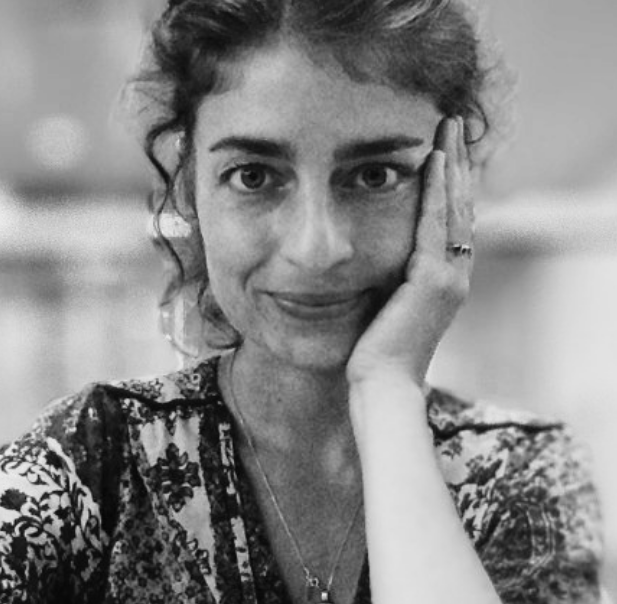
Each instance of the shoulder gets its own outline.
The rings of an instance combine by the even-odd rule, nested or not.
[[[218,399],[219,395],[217,374],[220,356],[213,356],[197,364],[165,375],[142,379],[135,379],[112,382],[105,386],[115,392],[117,396],[134,399],[146,404],[162,405],[187,404],[202,404],[212,402]]]
[[[219,404],[216,374],[218,358],[212,358],[190,368],[155,377],[90,384],[77,393],[53,401],[45,408],[29,431],[5,447],[0,454],[0,472],[6,472],[13,468],[36,467],[36,472],[46,476],[44,480],[60,480],[60,474],[74,474],[87,484],[96,499],[100,499],[109,485],[105,484],[106,477],[118,477],[130,456],[130,434],[154,419],[168,420],[195,414],[201,409]]]
[[[531,601],[554,601],[560,592],[570,594],[576,601],[593,601],[598,590],[598,571],[602,555],[601,513],[593,476],[590,452],[587,446],[577,439],[570,427],[557,420],[484,402],[470,402],[443,391],[433,390],[429,397],[429,421],[433,430],[440,466],[466,530],[500,591],[507,601],[516,594],[527,593]]]
[[[576,442],[569,427],[555,418],[543,417],[525,410],[508,408],[485,401],[468,401],[442,390],[432,389],[428,398],[428,420],[434,436],[434,441],[442,461],[442,465],[452,482],[457,483],[477,467],[489,468],[502,477],[506,471],[511,472],[513,480],[523,468],[532,466],[537,470],[539,464],[543,464],[546,472],[555,471],[565,458],[571,460],[585,456],[585,447]]]
[[[576,438],[570,426],[554,418],[544,417],[519,409],[510,409],[483,401],[470,402],[440,390],[432,390],[429,396],[428,417],[442,469],[449,484],[458,485],[472,481],[481,483],[492,480],[492,497],[499,495],[505,498],[538,496],[539,489],[544,489],[554,494],[565,485],[578,481],[591,484],[591,458],[589,448]]]
[[[81,431],[80,440],[85,441],[89,435],[110,436],[126,421],[127,409],[140,408],[146,416],[149,409],[172,412],[179,406],[193,407],[206,405],[218,401],[217,369],[218,357],[213,357],[192,367],[162,375],[144,378],[91,383],[77,393],[51,401],[43,410],[29,432],[9,446],[8,450],[16,445],[31,444],[51,438],[63,441]]]
[[[165,478],[187,475],[191,486],[195,484],[197,462],[187,462],[187,453],[177,454],[165,463],[165,453],[192,442],[192,453],[200,441],[194,419],[210,408],[217,408],[216,358],[189,369],[149,379],[93,384],[73,395],[52,402],[43,412],[30,431],[7,446],[0,455],[0,584],[9,586],[18,594],[52,593],[54,601],[69,601],[59,593],[68,585],[84,600],[97,594],[97,582],[104,579],[106,549],[113,537],[121,535],[136,514],[142,519],[153,508],[148,496],[168,498],[174,506],[188,497],[186,484],[167,492]],[[32,518],[46,530],[32,532]],[[145,486],[159,491],[144,491]]]
[[[562,422],[556,418],[543,416],[518,408],[504,406],[493,401],[466,399],[446,390],[437,388],[430,388],[428,395],[428,419],[435,433],[445,439],[455,434],[467,431],[474,432],[489,432],[503,428],[518,428],[529,431],[541,431],[563,426]]]

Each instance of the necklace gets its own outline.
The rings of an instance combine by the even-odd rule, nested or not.
[[[298,542],[286,520],[272,486],[258,456],[254,442],[236,398],[233,386],[233,370],[237,349],[232,354],[227,366],[227,378],[231,401],[236,411],[241,428],[267,491],[273,507],[303,569],[305,577],[306,597],[308,602],[317,602],[321,604],[332,604],[330,595],[335,573],[338,567],[340,559],[362,506],[363,501],[361,497],[349,523],[337,551],[327,580],[324,584],[315,573],[310,570],[304,560]]]

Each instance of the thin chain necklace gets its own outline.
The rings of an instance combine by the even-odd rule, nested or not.
[[[363,501],[361,497],[345,532],[334,559],[330,573],[325,585],[308,567],[304,561],[299,545],[284,516],[272,486],[259,458],[253,439],[236,398],[233,385],[233,370],[237,349],[233,353],[228,363],[227,378],[231,401],[236,411],[239,422],[258,469],[268,493],[273,507],[304,571],[307,601],[322,604],[332,604],[330,595],[335,573],[338,567],[341,557],[349,538],[352,529],[361,510]]]

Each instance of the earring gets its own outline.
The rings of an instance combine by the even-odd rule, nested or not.
[[[160,306],[159,315],[159,323],[162,334],[180,356],[181,365],[185,365],[195,361],[201,354],[203,343],[203,323],[200,316],[197,285],[187,284],[182,286],[180,290],[175,292],[169,300]],[[157,217],[158,229],[159,234],[172,245],[176,252],[180,249],[191,247],[191,239],[196,232],[194,226],[182,216],[175,212],[164,212]]]
[[[184,147],[185,137],[185,133],[181,133],[177,135],[175,142],[175,147],[178,152],[181,152]]]
[[[177,213],[173,212],[163,212],[158,218],[158,227],[161,234],[167,239],[185,239],[191,237],[193,230],[193,226],[184,217]]]
[[[203,330],[204,326],[200,315],[197,301],[193,292],[194,288],[189,288],[185,286],[173,299],[160,307],[160,326],[164,337],[179,355],[181,364],[185,366],[193,363],[202,356],[204,335]]]

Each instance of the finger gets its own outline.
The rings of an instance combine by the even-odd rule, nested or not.
[[[459,163],[459,154],[460,126],[457,119],[450,119],[451,125],[448,130],[445,142],[446,161],[445,170],[447,201],[447,223],[449,229],[452,222],[456,220],[456,215],[459,210],[458,206],[461,200],[463,182],[461,178],[462,174]]]
[[[435,133],[433,144],[433,150],[441,151],[445,152],[446,151],[448,135],[448,129],[451,127],[449,118],[444,117],[439,123]]]
[[[448,229],[447,257],[450,264],[451,264],[464,273],[470,273],[473,266],[474,246],[474,234],[469,220],[465,220],[457,219]]]
[[[469,169],[469,151],[467,147],[466,140],[466,127],[464,119],[462,116],[458,116],[457,121],[459,128],[459,136],[457,142],[458,160],[462,167]]]
[[[459,134],[458,143],[459,165],[463,182],[463,187],[465,194],[463,198],[462,210],[465,215],[469,216],[472,224],[472,230],[475,217],[473,199],[473,183],[471,163],[469,151],[466,141],[466,125],[463,118],[459,115]]]
[[[445,140],[446,158],[445,172],[447,197],[447,243],[469,245],[471,238],[472,223],[471,200],[470,178],[467,165],[467,152],[464,140],[464,126],[460,118],[451,119],[453,125],[448,131],[448,135]]]
[[[473,229],[474,217],[468,154],[464,137],[464,121],[459,116],[456,120],[456,135],[451,144],[446,172],[448,196],[448,260],[464,274],[470,274],[472,265],[473,243]]]
[[[429,159],[425,173],[422,200],[421,216],[416,237],[416,249],[420,252],[430,255],[440,260],[445,258],[446,245],[448,240],[448,196],[446,170],[452,170],[452,165],[448,166],[448,155],[453,153],[453,143],[456,139],[456,124],[453,119],[443,118],[436,131],[434,143],[434,149]]]
[[[447,235],[447,194],[445,180],[445,170],[446,158],[445,149],[449,126],[448,121],[444,118],[437,129],[435,137],[434,148],[429,157],[425,170],[421,202],[420,215],[417,228],[415,245],[416,253],[423,254],[428,254],[440,259],[444,259],[444,254]]]
[[[454,212],[459,216],[469,219],[473,222],[472,183],[472,177],[470,169],[470,165],[469,154],[465,140],[465,123],[461,116],[456,118],[457,125],[456,148],[456,163],[452,165],[452,170],[446,175],[451,178],[449,184],[451,192],[449,198],[453,205]]]

